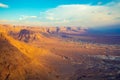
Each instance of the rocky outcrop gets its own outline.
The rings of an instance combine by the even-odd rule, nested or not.
[[[18,37],[20,41],[24,36],[26,40],[27,38],[27,41],[30,37],[30,31],[25,29],[22,29],[20,32]]]
[[[39,39],[38,38],[36,35],[37,32],[32,31],[27,29],[24,29],[20,30],[20,31],[18,35],[18,40],[22,41],[27,42],[35,40]],[[38,32],[38,34],[39,34],[39,33]]]
[[[43,36],[41,35],[45,36],[47,33],[47,35],[52,34],[56,34],[54,35],[58,34],[62,34],[60,33],[65,34],[82,34],[86,32],[86,29],[82,29],[78,27],[40,27],[38,28],[34,27],[30,27],[32,28],[21,29],[18,33],[18,38],[20,41],[29,42],[35,40],[39,39],[38,38],[38,36]],[[11,35],[12,30],[10,33]]]

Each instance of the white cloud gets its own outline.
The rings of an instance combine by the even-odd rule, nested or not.
[[[0,2],[0,7],[3,8],[8,8],[9,6],[5,4],[1,3]]]
[[[96,3],[99,5],[100,5],[103,3],[101,2]]]
[[[31,16],[21,15],[19,19],[19,20],[23,20],[34,19],[38,17],[36,16]]]
[[[99,5],[103,3],[99,2],[98,5],[81,4],[64,5],[61,5],[55,8],[50,9],[46,10],[48,11],[40,12],[40,16],[35,16],[21,15],[19,19],[20,20],[15,23],[17,24],[37,25],[48,26],[85,26],[89,27],[96,26],[102,26],[115,24],[119,24],[120,22],[120,2],[111,2],[105,5]],[[9,22],[12,23],[14,22]]]
[[[48,24],[49,26],[49,24],[61,26],[102,26],[114,24],[120,23],[120,8],[119,10],[120,6],[120,3],[115,3],[111,2],[111,3],[104,5],[86,5],[88,4],[83,5],[79,4],[67,5],[61,5],[55,8],[47,10],[48,11],[42,12],[41,17],[41,22],[42,20],[46,20]]]
[[[55,20],[54,17],[50,16],[47,16],[46,19],[51,20]]]

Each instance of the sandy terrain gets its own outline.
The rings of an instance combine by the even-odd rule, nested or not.
[[[0,25],[0,36],[1,34],[0,41],[0,52],[0,76],[1,80],[14,80],[18,79],[18,75],[19,75],[23,77],[19,80],[119,80],[120,78],[120,64],[119,66],[120,58],[120,48],[119,41],[120,37],[118,36],[109,36],[107,37],[94,35],[88,35],[87,29],[70,27],[69,28],[65,27],[57,28],[59,27],[49,27],[51,28],[45,27],[26,27],[7,25]],[[3,66],[7,66],[7,65],[4,61],[4,60],[11,65],[11,64],[15,65],[15,69],[10,68],[10,75],[6,69],[6,72],[7,73],[3,73],[3,70],[7,68]],[[17,71],[21,74],[15,74],[17,73],[13,71]],[[12,51],[14,56],[11,55]],[[25,67],[22,65],[26,65]],[[9,65],[8,67],[7,69],[9,69]],[[4,42],[5,44],[2,43]],[[17,65],[15,64],[18,63]]]

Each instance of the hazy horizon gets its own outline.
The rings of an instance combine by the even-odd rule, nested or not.
[[[0,80],[120,80],[120,22],[120,0],[0,0]]]

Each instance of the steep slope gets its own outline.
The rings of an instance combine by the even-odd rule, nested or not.
[[[16,79],[21,80],[25,80],[24,73],[25,75],[24,66],[26,66],[26,63],[29,63],[30,59],[28,58],[23,54],[16,48],[9,43],[6,39],[7,38],[3,37],[3,36],[1,33],[0,40],[0,80],[9,80],[7,79],[14,80]]]
[[[44,68],[46,67],[41,64],[43,63],[38,62],[36,57],[38,54],[34,52],[38,49],[34,49],[33,47],[28,47],[30,46],[23,44],[25,43],[20,43],[20,42],[15,40],[9,36],[5,33],[1,32],[3,33],[0,33],[0,80],[53,80],[53,79],[50,75],[49,77],[48,70],[50,69]],[[40,56],[40,51],[42,55],[42,53],[46,53],[47,52],[43,49],[39,49],[38,52]]]

